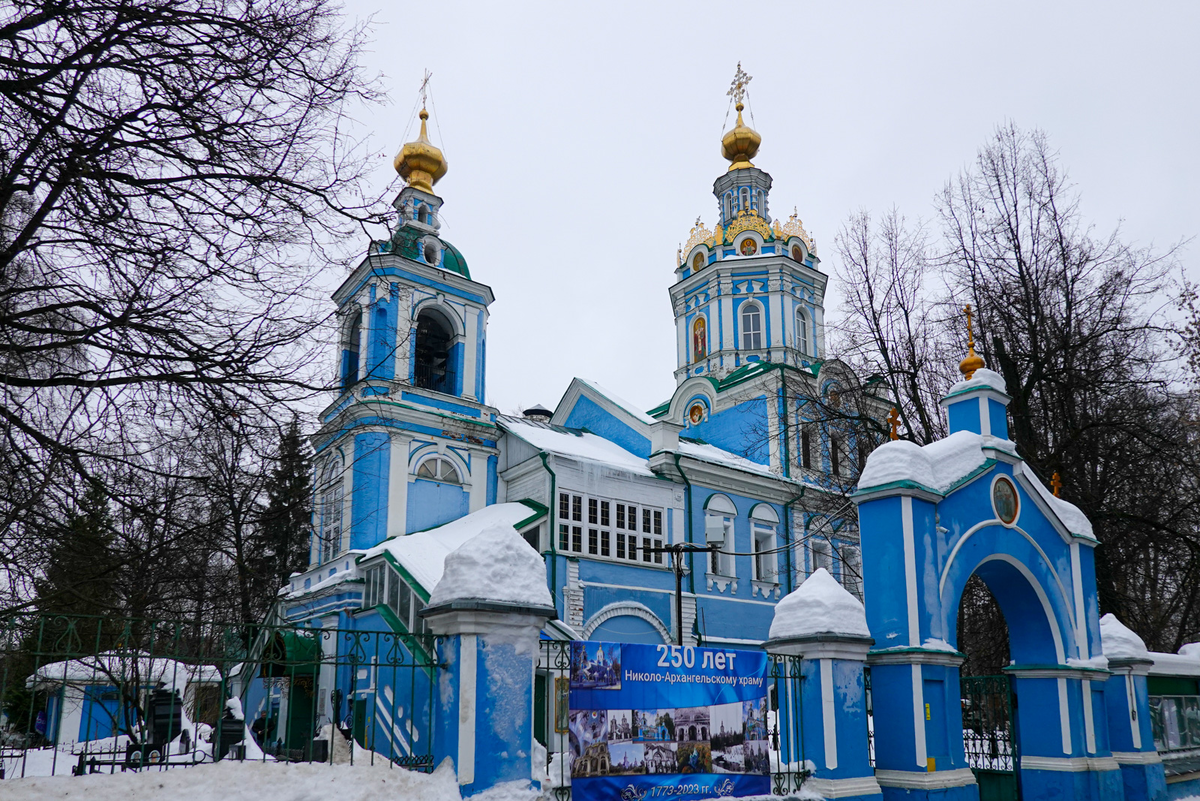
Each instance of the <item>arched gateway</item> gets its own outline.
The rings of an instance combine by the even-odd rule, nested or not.
[[[867,658],[871,671],[877,779],[885,797],[979,798],[979,789],[965,757],[956,624],[963,588],[971,574],[980,576],[996,599],[1008,623],[1012,663],[1006,669],[1016,698],[1012,733],[1016,755],[1013,766],[1023,799],[1122,799],[1143,795],[1128,788],[1112,744],[1127,741],[1131,715],[1113,717],[1114,739],[1110,742],[1108,709],[1116,699],[1105,699],[1109,668],[1102,655],[1093,550],[1097,544],[1086,516],[1048,490],[1019,458],[1007,434],[1007,397],[1000,375],[964,362],[966,379],[953,386],[942,402],[949,418],[949,437],[924,447],[905,441],[891,441],[872,453],[861,476],[858,493],[867,619],[874,643]]]

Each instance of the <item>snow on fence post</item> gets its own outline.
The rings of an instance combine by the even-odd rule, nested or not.
[[[1107,614],[1100,619],[1101,642],[1111,675],[1106,681],[1104,694],[1111,750],[1121,770],[1125,801],[1162,801],[1168,797],[1164,769],[1153,739],[1149,706],[1147,674],[1154,661],[1141,638],[1125,626],[1113,614]]]
[[[862,604],[821,567],[777,605],[765,648],[769,653],[796,656],[803,658],[803,752],[813,774],[806,785],[825,798],[877,800],[883,797],[870,763],[864,669],[867,653],[873,643]]]
[[[446,557],[443,574],[422,614],[433,634],[439,636],[439,659],[445,666],[439,684],[439,702],[435,706],[433,749],[435,764],[451,758],[464,798],[501,784],[520,783],[520,790],[532,787],[534,742],[534,679],[541,627],[557,616],[547,585],[544,562],[510,526],[496,526],[482,532]]]

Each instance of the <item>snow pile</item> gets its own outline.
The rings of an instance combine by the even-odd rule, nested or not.
[[[379,797],[400,801],[460,801],[459,787],[451,765],[447,761],[431,775],[391,767],[386,763],[346,765],[269,763],[224,761],[216,764],[158,771],[152,770],[108,774],[3,780],[5,801],[47,801],[85,797],[90,801],[174,801],[184,798],[194,801],[320,801],[331,797],[341,801],[376,801]],[[492,797],[491,801],[515,801],[520,795]]]
[[[1109,613],[1100,618],[1100,629],[1102,648],[1105,656],[1115,659],[1149,659],[1149,652],[1143,640],[1135,633],[1119,621],[1113,614]]]
[[[966,431],[960,431],[923,447],[905,440],[888,441],[871,453],[859,479],[859,489],[864,490],[903,481],[909,481],[942,493],[947,492],[957,483],[985,465],[988,458],[983,452],[983,447],[996,448],[1015,453],[1015,445],[1010,441]]]
[[[1005,382],[1002,376],[994,371],[984,368],[975,371],[971,379],[960,381],[951,386],[947,393],[948,397],[970,390],[986,387],[1007,394]]]
[[[553,601],[548,589],[544,560],[511,526],[495,525],[488,528],[445,557],[443,575],[430,596],[429,605],[434,606],[460,600],[481,600],[512,603],[529,606],[553,606]]]
[[[514,526],[533,515],[533,509],[521,503],[507,503],[490,506],[439,527],[410,535],[393,537],[364,552],[361,558],[365,560],[389,552],[423,588],[432,591],[441,579],[447,555],[485,530],[498,526],[507,527],[515,532]]]
[[[1189,643],[1182,646],[1178,651],[1178,655],[1195,660],[1200,661],[1200,643]]]
[[[824,568],[819,568],[795,590],[787,595],[777,604],[769,634],[769,639],[787,639],[826,633],[870,637],[863,604],[841,586]]]
[[[645,460],[606,439],[589,432],[575,433],[565,430],[533,425],[515,418],[508,417],[500,421],[503,428],[538,450],[569,458],[602,464],[645,476],[653,476]]]

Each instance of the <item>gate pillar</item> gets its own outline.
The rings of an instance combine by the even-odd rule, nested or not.
[[[1100,620],[1102,642],[1111,675],[1105,685],[1106,711],[1112,753],[1121,770],[1125,801],[1164,801],[1167,797],[1164,769],[1153,739],[1148,699],[1147,672],[1153,662],[1142,640],[1109,613]]]
[[[473,795],[505,782],[532,780],[534,678],[541,626],[556,615],[553,609],[483,601],[463,600],[426,608],[422,613],[432,632],[439,636],[438,654],[444,673],[434,707],[433,750],[435,765],[450,757],[456,770],[463,796]]]
[[[876,750],[876,775],[885,799],[934,799],[950,801],[979,801],[979,790],[975,777],[967,763],[961,731],[961,686],[959,670],[965,656],[955,651],[917,646],[876,651],[870,655]]]
[[[805,785],[827,799],[856,799],[880,801],[882,794],[870,763],[867,706],[864,671],[867,652],[874,641],[868,636],[863,606],[823,569],[818,570],[777,605],[766,649],[769,653],[802,658],[802,752],[814,773]]]
[[[433,703],[433,753],[436,765],[451,758],[463,797],[475,795],[500,784],[521,782],[520,790],[533,785],[535,671],[540,649],[540,629],[557,616],[547,587],[544,561],[511,527],[499,526],[485,530],[445,557],[443,574],[421,615],[438,638],[439,675],[437,699]]]
[[[1109,673],[1105,670],[1075,666],[1011,666],[1003,671],[1012,678],[1014,694],[1017,699],[1015,737],[1019,743],[1019,780],[1023,798],[1069,798],[1120,801],[1124,798],[1121,772],[1109,749],[1105,688]]]

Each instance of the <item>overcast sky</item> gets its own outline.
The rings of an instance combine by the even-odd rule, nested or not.
[[[728,166],[718,152],[729,103],[726,93],[739,60],[750,75],[748,121],[764,138],[754,164],[772,174],[771,212],[786,219],[794,206],[816,241],[824,272],[836,276],[834,236],[848,215],[861,207],[879,213],[895,205],[910,218],[932,218],[934,195],[1004,120],[1046,131],[1083,199],[1082,212],[1103,233],[1120,223],[1127,241],[1164,248],[1200,233],[1200,45],[1200,3],[834,3],[488,3],[374,3],[346,0],[350,17],[376,19],[367,70],[380,73],[391,102],[362,116],[360,133],[380,155],[375,192],[392,197],[399,187],[390,159],[415,133],[414,105],[424,69],[433,71],[432,139],[446,152],[450,171],[435,189],[445,201],[442,234],[465,254],[473,278],[495,291],[488,336],[487,401],[507,412],[540,402],[553,409],[574,375],[592,379],[647,410],[674,390],[675,342],[668,288],[674,281],[676,250],[699,214],[710,229],[718,216],[711,184]],[[1200,245],[1192,242],[1181,255],[1192,278]],[[837,316],[838,282],[830,279],[826,316]]]

